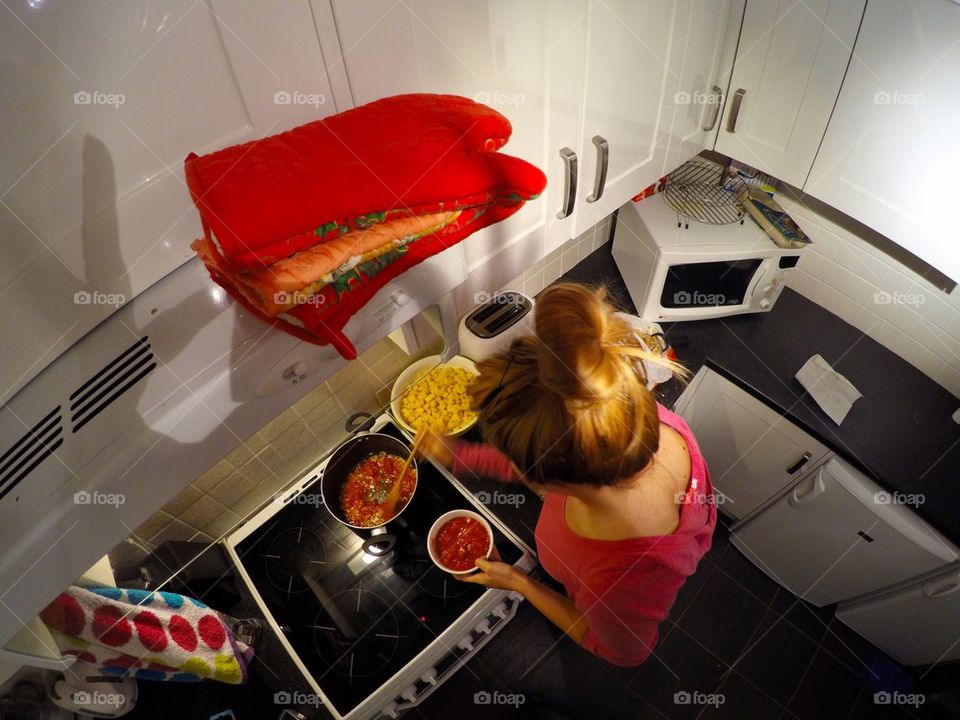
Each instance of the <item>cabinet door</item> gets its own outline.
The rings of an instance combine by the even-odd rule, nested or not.
[[[719,126],[723,99],[729,82],[744,9],[744,0],[686,0],[683,4],[684,13],[688,16],[684,42],[672,42],[670,66],[678,69],[679,79],[677,90],[670,99],[673,109],[671,122],[668,126],[668,147],[664,171],[669,173],[705,148],[713,147]]]
[[[587,16],[587,50],[580,147],[582,189],[579,195],[574,232],[579,234],[594,225],[662,175],[667,147],[667,129],[673,114],[673,96],[678,87],[679,68],[670,64],[682,60],[682,53],[671,53],[671,48],[685,39],[690,3],[683,0],[611,0],[603,3],[590,3]]]
[[[907,666],[929,665],[942,662],[960,660],[960,577],[960,566],[955,566],[947,572],[902,589],[838,607],[836,615],[838,619],[895,659]]]
[[[360,104],[397,93],[422,92],[463,95],[484,103],[505,115],[512,124],[513,134],[502,152],[519,157],[546,171],[556,157],[558,148],[549,146],[549,120],[546,108],[548,3],[544,0],[518,3],[507,0],[490,0],[486,2],[452,3],[447,0],[415,0],[399,3],[388,0],[332,0],[332,6],[354,102]],[[504,282],[543,257],[545,227],[561,201],[543,197],[528,203],[511,218],[471,235],[461,244],[470,274],[479,274],[492,263],[505,269]],[[550,177],[550,191],[563,182],[558,174]]]
[[[732,537],[733,544],[771,577],[800,597],[818,606],[852,598],[887,587],[941,567],[957,559],[955,549],[906,507],[877,501],[881,489],[841,460],[833,458],[797,484],[789,493],[736,529]]]
[[[789,0],[748,0],[729,92],[725,103],[723,120],[715,150],[754,166],[797,187],[803,186],[812,165],[836,100],[863,12],[865,0],[817,0],[799,3]]]
[[[957,84],[960,73],[960,5],[946,0],[870,0],[854,50],[854,56],[821,147],[804,190],[884,234],[952,278],[960,281],[960,254],[956,249],[956,223],[952,208],[957,204],[954,177],[960,158],[960,95]]]
[[[677,410],[692,429],[705,459],[721,510],[736,519],[742,519],[789,486],[827,454],[826,447],[753,396],[712,370],[704,368],[696,376],[678,403]]]
[[[182,177],[182,160],[190,151],[203,152],[277,132],[336,111],[327,82],[308,0],[286,2],[159,0],[131,0],[127,2],[17,3],[2,10],[7,16],[0,26],[0,54],[5,66],[0,133],[5,158],[0,165],[0,329],[0,403],[6,400],[57,356],[127,301],[191,258],[190,242],[200,234],[200,224]]]

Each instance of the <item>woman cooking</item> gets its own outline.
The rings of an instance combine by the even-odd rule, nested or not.
[[[544,498],[535,533],[541,566],[567,591],[562,595],[497,559],[476,561],[480,571],[466,581],[517,591],[573,640],[591,652],[618,666],[639,665],[649,656],[658,639],[658,624],[667,617],[679,589],[709,548],[717,518],[707,468],[685,421],[659,405],[647,387],[638,361],[667,362],[643,350],[632,329],[604,299],[604,293],[573,284],[558,284],[543,291],[535,308],[535,336],[516,339],[507,353],[479,362],[480,375],[470,389],[485,444],[456,441],[429,434],[421,439],[421,451],[454,471],[523,482]]]

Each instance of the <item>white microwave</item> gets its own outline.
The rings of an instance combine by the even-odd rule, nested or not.
[[[767,311],[773,307],[789,274],[797,265],[804,249],[781,249],[748,216],[742,224],[712,225],[681,219],[659,194],[636,203],[631,202],[619,209],[612,250],[614,259],[640,318],[651,321],[688,321]]]

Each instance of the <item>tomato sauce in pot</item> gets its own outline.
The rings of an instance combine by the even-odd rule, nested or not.
[[[474,568],[477,558],[486,558],[490,543],[490,538],[487,530],[483,524],[471,517],[460,516],[451,519],[439,529],[434,539],[434,553],[444,567],[456,571],[464,571]]]
[[[385,452],[379,452],[370,455],[360,462],[350,473],[340,492],[340,503],[345,516],[351,525],[363,527],[376,527],[384,524],[400,513],[410,499],[416,487],[417,474],[415,467],[409,466],[401,481],[399,496],[394,511],[389,517],[384,517],[384,504],[394,481],[399,475],[405,461],[403,457]]]

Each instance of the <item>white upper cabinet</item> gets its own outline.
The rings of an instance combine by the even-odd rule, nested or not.
[[[715,149],[798,187],[806,181],[835,103],[863,13],[865,0],[748,0],[728,95],[726,99]],[[896,45],[891,36],[887,42]]]
[[[574,235],[578,235],[610,214],[662,174],[667,146],[667,127],[672,117],[672,100],[677,88],[679,71],[669,63],[678,61],[677,53],[671,53],[671,45],[684,39],[680,24],[689,17],[684,0],[612,0],[600,3],[585,3],[587,26],[584,90],[582,102],[579,150],[581,186],[578,190]]]
[[[957,229],[953,211],[956,204],[955,173],[960,164],[960,5],[948,0],[870,0],[837,105],[804,190],[882,233],[955,280],[960,280],[960,254],[956,245]]]
[[[669,137],[664,172],[669,173],[707,147],[713,147],[719,126],[723,99],[729,82],[746,0],[688,0],[682,5],[689,18],[684,42],[672,42],[670,67],[679,74],[679,85],[672,99],[673,109],[672,122],[668,125]]]
[[[5,107],[0,116],[0,141],[4,149],[0,180],[0,404],[9,398],[54,358],[128,300],[192,257],[188,244],[200,234],[200,224],[184,184],[181,162],[190,151],[203,152],[277,132],[336,111],[307,0],[291,2],[156,0],[132,0],[120,3],[95,0],[81,3],[20,2],[7,6],[0,28],[0,56],[5,68],[0,84]]]
[[[543,0],[519,3],[508,0],[490,0],[486,2],[453,3],[448,0],[413,0],[399,4],[390,0],[331,0],[351,92],[357,105],[394,94],[420,92],[462,95],[484,103],[505,115],[512,125],[512,136],[502,152],[524,159],[546,172],[550,155],[547,140],[549,125],[546,109],[547,55],[546,33],[547,3]],[[548,216],[548,199],[542,197],[532,201],[506,220],[472,234],[462,244],[468,272],[478,271],[493,258],[504,253],[515,267],[503,280],[507,280],[539,260],[544,255],[544,233]]]

